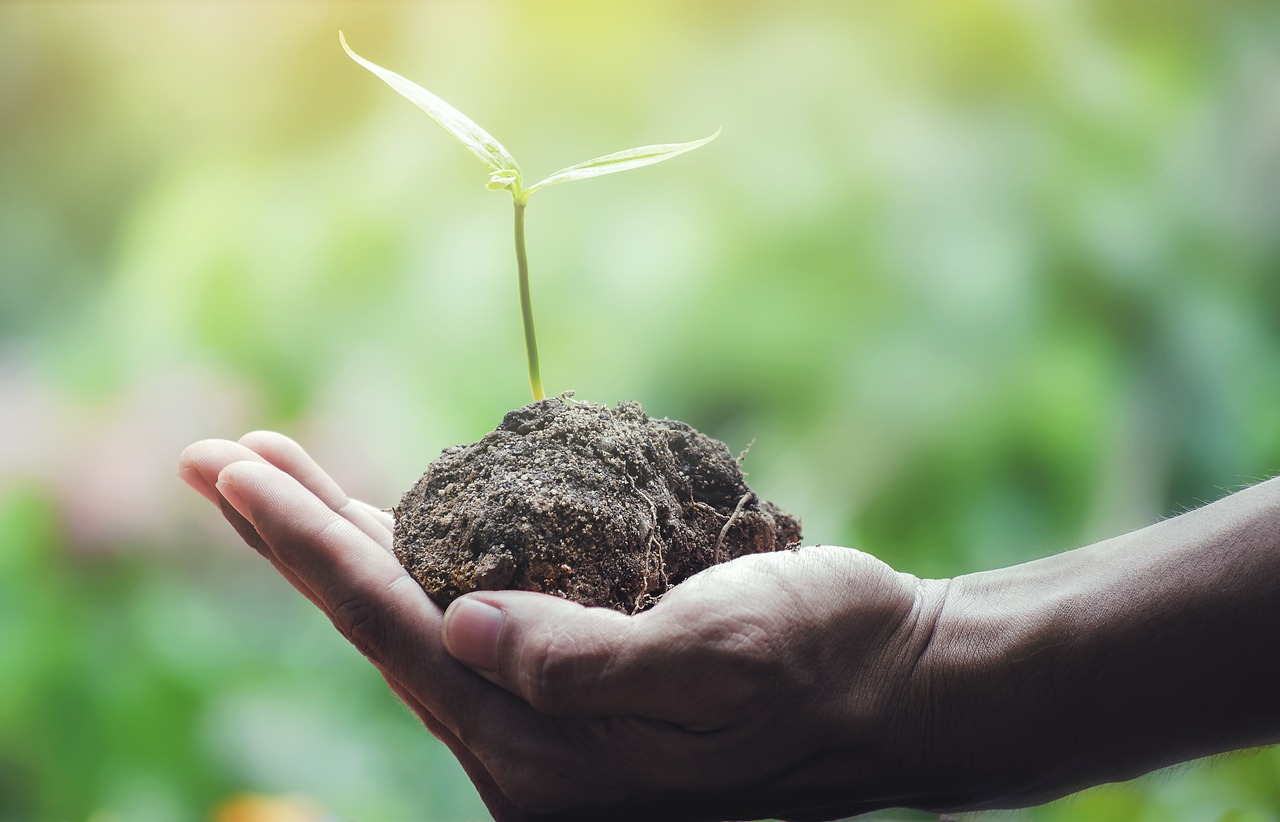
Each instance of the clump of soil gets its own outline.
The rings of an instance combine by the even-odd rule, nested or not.
[[[589,605],[635,613],[653,605],[665,591],[703,569],[746,554],[796,547],[801,539],[800,521],[751,492],[727,446],[678,421],[650,419],[638,403],[624,402],[613,408],[552,397],[508,413],[500,425],[478,442],[446,449],[395,508],[395,552],[401,563],[442,608],[462,594],[477,590],[521,589],[552,593]]]

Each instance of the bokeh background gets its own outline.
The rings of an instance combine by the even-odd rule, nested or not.
[[[510,198],[484,191],[485,169],[423,115],[341,54],[338,28],[358,51],[438,92],[505,142],[532,177],[619,148],[724,133],[709,147],[661,166],[539,193],[529,212],[531,267],[547,389],[605,403],[631,398],[750,451],[746,467],[760,492],[802,515],[809,540],[855,544],[916,575],[951,575],[1024,561],[1146,524],[1275,473],[1280,464],[1280,8],[1275,3],[1168,0],[947,0],[740,2],[58,2],[0,1],[0,820],[458,820],[483,818],[483,809],[452,759],[389,694],[376,673],[175,477],[176,454],[190,440],[273,427],[300,439],[354,495],[389,506],[443,446],[476,439],[527,398],[510,236]],[[995,819],[1244,820],[1280,818],[1280,753],[1263,751],[1185,767]]]

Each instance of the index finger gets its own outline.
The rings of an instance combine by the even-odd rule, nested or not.
[[[339,631],[364,655],[410,689],[428,711],[440,718],[450,730],[466,740],[463,725],[474,731],[510,709],[509,695],[486,682],[445,653],[441,639],[442,612],[392,555],[355,525],[331,509],[292,477],[271,465],[246,460],[226,466],[219,475],[218,490],[253,525],[280,565],[288,569],[315,594],[319,604]]]
[[[260,430],[248,433],[240,438],[239,443],[254,452],[273,465],[292,476],[333,510],[356,524],[387,550],[392,550],[392,533],[395,520],[388,514],[350,497],[341,488],[296,441],[280,433]]]
[[[420,641],[432,632],[438,633],[441,612],[390,553],[385,550],[363,530],[333,510],[290,475],[273,466],[246,460],[227,465],[218,476],[217,488],[238,512],[252,523],[276,559],[314,592],[338,629],[364,654],[382,663],[391,646],[404,641],[399,634],[405,630]]]

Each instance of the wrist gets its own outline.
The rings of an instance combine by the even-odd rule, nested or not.
[[[925,738],[928,787],[921,807],[949,811],[1019,807],[1051,799],[1070,792],[1069,755],[1058,743],[1062,735],[1054,725],[1063,715],[1053,696],[1059,686],[1060,655],[1079,654],[1080,636],[1070,617],[1072,597],[1080,592],[1065,589],[1032,591],[1025,578],[1026,565],[954,578],[948,585],[932,639],[919,665],[919,686],[931,717]]]
[[[825,777],[824,788],[833,797],[856,800],[849,804],[832,803],[825,818],[833,818],[830,812],[838,810],[841,817],[891,807],[934,808],[938,785],[954,774],[938,758],[941,742],[936,689],[941,685],[934,671],[940,670],[935,651],[953,580],[941,579],[918,579],[907,574],[892,573],[889,585],[896,590],[891,618],[884,621],[882,629],[844,647],[845,660],[824,667],[835,672],[821,716],[820,746],[827,752],[816,761]],[[869,620],[856,608],[833,625],[843,624],[843,634],[857,636]],[[848,600],[862,603],[866,596]]]
[[[959,577],[950,584],[935,634],[919,667],[932,715],[930,746],[937,807],[953,809],[1015,807],[1046,801],[1092,785],[1132,778],[1154,769],[1206,755],[1280,740],[1280,712],[1271,687],[1280,675],[1280,508],[1280,485],[1273,480],[1174,519],[1095,545],[1017,566]]]

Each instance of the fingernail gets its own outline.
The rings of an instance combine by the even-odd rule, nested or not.
[[[474,599],[464,598],[455,601],[449,608],[445,616],[443,635],[444,642],[450,654],[463,663],[495,673],[498,668],[498,644],[505,614],[499,609]]]
[[[216,484],[217,490],[230,505],[247,520],[252,523],[251,511],[240,496],[234,485],[228,480],[220,478]]]

